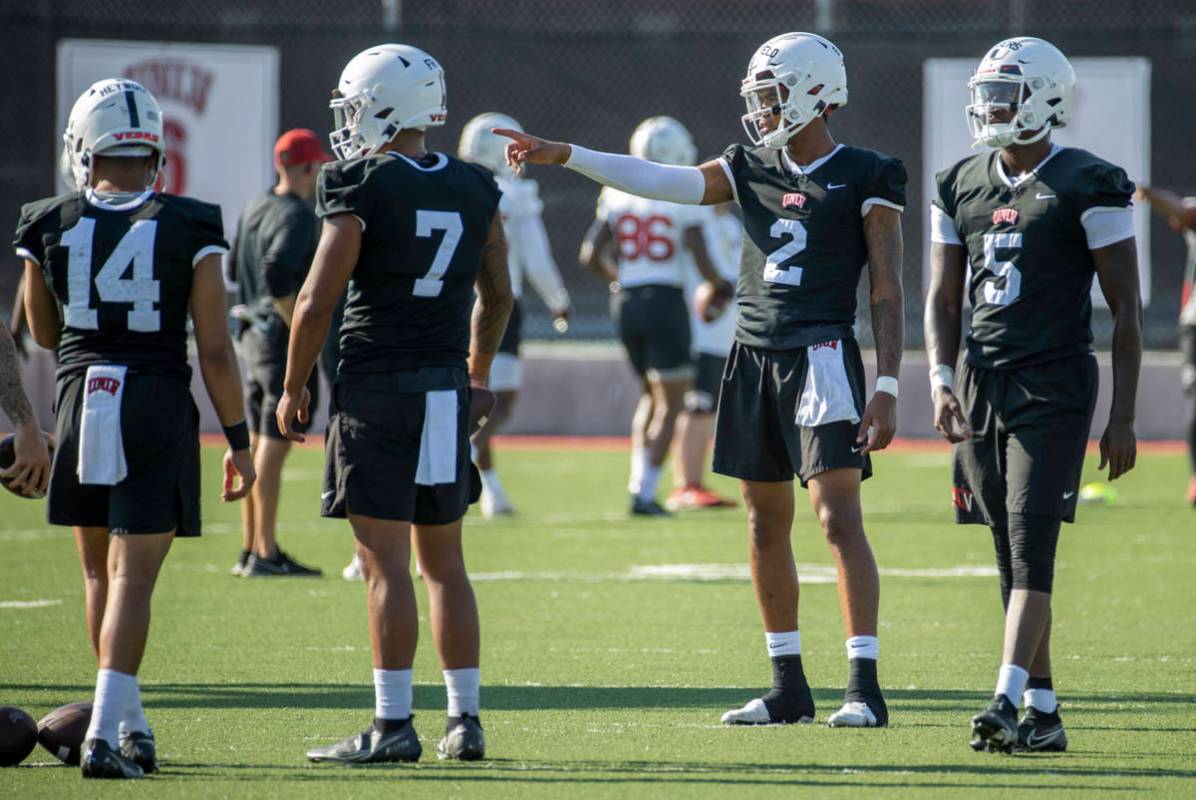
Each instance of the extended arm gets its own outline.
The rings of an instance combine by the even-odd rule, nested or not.
[[[305,438],[289,428],[296,417],[305,422],[308,418],[307,382],[328,334],[333,313],[355,267],[360,251],[363,231],[360,222],[351,214],[344,213],[325,218],[319,243],[311,268],[295,302],[290,334],[283,393],[276,414],[280,431],[289,439],[302,442]]]
[[[500,216],[496,211],[483,250],[481,267],[476,282],[478,299],[474,307],[471,323],[471,344],[468,363],[471,382],[485,387],[488,381],[491,364],[501,343],[514,302],[507,262],[507,246]]]
[[[1100,285],[1114,319],[1112,347],[1113,395],[1108,425],[1100,443],[1101,455],[1100,470],[1109,465],[1109,479],[1113,480],[1131,470],[1136,464],[1136,442],[1133,426],[1142,349],[1141,310],[1135,239],[1129,238],[1092,251],[1096,272]]]
[[[900,211],[880,205],[872,207],[864,218],[864,234],[868,252],[871,315],[877,356],[878,390],[869,403],[861,421],[858,441],[865,442],[862,453],[884,449],[891,442],[896,430],[896,380],[900,369],[904,333],[901,273],[903,254]],[[885,378],[892,380],[891,391],[884,388]],[[869,428],[873,429],[872,437],[868,437]]]
[[[935,427],[949,442],[956,443],[969,439],[972,433],[960,403],[954,392],[954,371],[959,355],[966,262],[966,249],[961,245],[936,242],[931,243],[931,273],[924,315],[924,335],[931,377]]]
[[[697,167],[660,164],[632,156],[592,151],[580,146],[546,140],[522,132],[499,128],[492,132],[513,139],[507,146],[507,162],[520,174],[526,164],[563,165],[607,186],[647,198],[685,204],[717,204],[734,199],[731,184],[723,167],[715,160]]]
[[[1183,199],[1174,192],[1156,187],[1140,186],[1137,191],[1137,196],[1148,201],[1153,209],[1167,217],[1173,228],[1180,231],[1184,229],[1196,230],[1196,207],[1185,204]]]

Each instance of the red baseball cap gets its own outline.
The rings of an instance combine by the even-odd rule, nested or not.
[[[292,166],[305,164],[313,162],[326,162],[334,160],[324,149],[317,134],[309,129],[291,129],[280,136],[274,146],[274,159],[276,166]]]

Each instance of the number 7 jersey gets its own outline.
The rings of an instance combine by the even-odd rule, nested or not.
[[[470,337],[469,316],[485,243],[502,195],[491,173],[485,169],[441,153],[429,153],[420,161],[391,152],[324,165],[319,176],[316,213],[321,217],[348,213],[359,219],[363,227],[360,253],[349,283],[340,341],[341,360],[337,374],[387,373],[426,367],[447,367],[465,369]]]
[[[739,312],[735,339],[750,346],[776,350],[798,348],[852,336],[856,313],[856,293],[867,252],[862,220],[874,204],[902,210],[905,204],[906,171],[900,161],[868,149],[838,145],[829,155],[799,169],[780,150],[734,145],[724,152],[721,163],[733,185],[735,198],[742,210],[745,235],[737,288]]]
[[[1123,170],[1081,149],[1055,147],[1034,171],[1015,181],[1005,174],[998,151],[976,154],[938,174],[932,205],[932,240],[965,246],[970,271],[967,292],[973,310],[967,340],[967,360],[980,368],[1012,369],[1088,353],[1092,343],[1090,294],[1095,270],[1091,251],[1132,235],[1132,218],[1129,213],[1134,187]]]
[[[149,191],[119,204],[87,190],[31,203],[23,206],[14,244],[18,255],[38,264],[57,303],[63,324],[58,349],[59,377],[87,369],[88,365],[108,363],[128,366],[131,371],[190,379],[186,348],[188,313],[194,268],[207,254],[227,252],[220,207],[189,198]]]

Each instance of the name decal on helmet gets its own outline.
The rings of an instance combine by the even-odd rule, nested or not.
[[[997,208],[992,215],[992,221],[994,225],[1005,224],[1015,224],[1018,218],[1018,213],[1017,209],[1011,208]]]
[[[159,135],[148,131],[128,131],[126,132],[118,132],[114,134],[114,138],[118,141],[128,141],[137,140],[153,142],[155,143],[159,141]]]

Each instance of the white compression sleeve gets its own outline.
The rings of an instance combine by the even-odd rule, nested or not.
[[[666,165],[631,156],[597,152],[575,145],[571,145],[571,155],[565,166],[603,184],[628,193],[647,198],[683,204],[700,204],[705,192],[705,178],[699,167]]]

